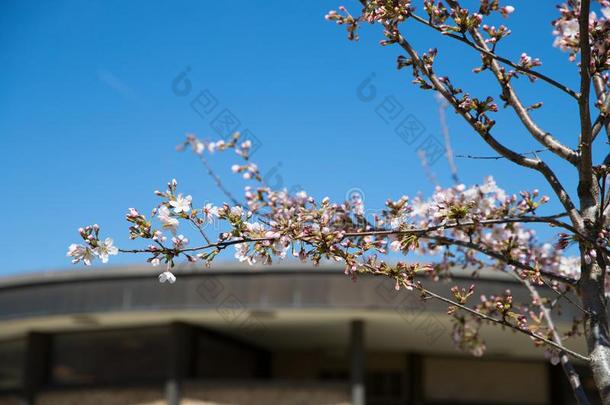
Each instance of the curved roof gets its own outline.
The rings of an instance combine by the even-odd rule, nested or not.
[[[445,315],[448,305],[432,300],[422,302],[417,294],[395,290],[393,281],[386,278],[361,275],[355,283],[345,275],[342,267],[325,265],[316,268],[296,263],[288,263],[272,266],[243,266],[226,263],[203,270],[192,265],[175,268],[176,284],[162,284],[157,281],[158,268],[135,266],[76,270],[25,275],[0,279],[0,339],[23,335],[29,331],[56,331],[160,324],[178,320],[203,324],[227,333],[241,335],[255,343],[290,346],[298,344],[331,345],[346,337],[348,322],[353,319],[363,319],[369,326],[367,339],[380,348],[401,350],[410,345],[420,350],[429,349],[454,351],[449,336],[452,325],[449,317]],[[526,290],[502,273],[484,271],[477,281],[477,291],[487,294],[499,294],[511,287],[516,301],[529,298]],[[529,338],[519,336],[521,345],[514,345],[515,335],[493,328],[499,354],[513,351],[533,357],[541,352],[530,348]],[[458,271],[452,282],[429,283],[428,288],[446,296],[453,285],[467,288],[473,281],[470,271]],[[575,314],[566,307],[561,318],[570,321]],[[264,335],[253,332],[264,330]]]

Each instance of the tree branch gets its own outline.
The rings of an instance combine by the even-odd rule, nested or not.
[[[512,67],[516,70],[521,72],[538,78],[546,82],[564,92],[575,99],[578,99],[578,94],[567,86],[562,84],[555,80],[537,71],[527,68],[521,66],[504,57],[500,56],[488,49],[483,48],[462,36],[447,32],[423,18],[412,13],[410,17],[416,21],[425,25],[437,31],[446,36],[453,38],[490,57]]]
[[[585,235],[580,235],[573,226],[557,219],[567,215],[566,213],[556,214],[557,215],[538,217],[540,216],[522,216],[494,219],[475,221],[462,222],[444,223],[440,225],[424,228],[417,228],[406,230],[374,230],[350,233],[344,234],[347,236],[369,236],[380,235],[403,234],[423,234],[435,231],[454,228],[491,225],[513,223],[545,223],[560,227],[575,233],[583,238]]]
[[[540,335],[525,329],[519,328],[503,320],[495,318],[479,312],[435,293],[422,287],[421,286],[421,291],[427,295],[451,305],[455,306],[476,316],[484,320],[504,326],[509,327],[516,331],[520,332],[537,340],[539,340],[549,345],[578,359],[585,361],[589,361],[590,359],[582,354],[578,353]]]
[[[456,155],[456,157],[463,158],[465,158],[477,160],[497,160],[504,159],[507,157],[501,156],[483,156],[463,155]],[[540,150],[536,150],[529,152],[520,153],[521,156],[525,156],[529,154],[535,155],[535,154],[548,151],[548,149],[538,149]]]
[[[395,32],[395,41],[408,53],[413,61],[415,67],[425,75],[429,79],[436,90],[441,93],[460,115],[464,118],[483,140],[497,152],[511,161],[521,166],[530,168],[536,170],[542,174],[551,186],[573,222],[579,229],[583,229],[582,224],[582,217],[574,205],[569,195],[564,188],[555,174],[542,160],[527,158],[508,148],[495,139],[487,129],[482,129],[474,117],[459,107],[459,104],[455,97],[447,90],[443,84],[435,74],[427,68],[417,53],[406,39],[399,32]],[[391,31],[392,27],[385,23],[386,30]]]
[[[428,296],[463,310],[482,319],[499,325],[505,326],[522,333],[536,340],[542,341],[548,345],[553,347],[558,350],[566,353],[580,360],[588,361],[591,360],[587,357],[563,346],[538,334],[526,329],[519,328],[502,319],[498,319],[480,312],[447,298],[433,292],[419,284],[412,287],[416,289]],[[366,264],[362,264],[376,275],[387,275],[383,273],[378,273],[374,267]]]
[[[219,190],[233,203],[233,205],[239,206],[243,206],[232,194],[224,185],[221,180],[219,176],[215,173],[205,157],[204,157],[203,153],[198,153],[197,155],[210,176],[216,185]]]
[[[590,0],[582,0],[580,5],[579,26],[579,43],[581,56],[580,71],[580,84],[581,88],[578,102],[581,127],[581,132],[579,142],[579,152],[580,156],[579,165],[579,179],[578,192],[581,202],[581,210],[583,214],[587,219],[591,220],[596,216],[597,198],[596,186],[592,169],[592,127],[590,113],[590,96],[591,76],[590,72],[591,58],[591,52],[589,38],[589,22]]]
[[[499,253],[474,243],[446,237],[442,236],[422,236],[423,239],[435,240],[444,244],[451,245],[460,246],[474,250],[475,250],[487,256],[503,262],[514,267],[532,272],[539,271],[541,275],[545,276],[551,279],[572,285],[576,284],[577,280],[552,272],[541,269],[537,269],[513,259],[507,257]]]
[[[490,68],[502,89],[506,101],[512,107],[523,124],[533,137],[541,144],[557,155],[573,164],[577,164],[578,160],[577,152],[564,145],[547,132],[542,130],[532,119],[527,110],[512,87],[508,79],[504,74],[498,62],[494,58],[490,62]],[[489,51],[489,49],[481,33],[473,28],[470,32],[478,46]]]

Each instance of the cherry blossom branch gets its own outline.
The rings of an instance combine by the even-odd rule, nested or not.
[[[459,246],[477,251],[487,256],[510,265],[530,272],[534,272],[538,271],[540,274],[557,281],[572,285],[575,285],[578,281],[569,277],[541,269],[536,269],[533,267],[494,251],[475,243],[442,236],[434,236],[422,235],[421,239],[427,239],[436,241],[446,245],[452,245]]]
[[[431,297],[438,300],[463,310],[483,320],[500,325],[505,326],[531,337],[557,349],[583,361],[589,361],[589,358],[562,345],[546,338],[543,336],[524,328],[520,328],[510,323],[503,319],[499,319],[488,315],[445,297],[435,293],[429,290],[419,283],[412,283],[409,287],[416,289],[426,296]],[[366,263],[361,265],[370,270],[373,275],[378,275],[387,276],[387,274],[380,272],[374,267]]]
[[[196,247],[176,249],[175,248],[153,249],[118,249],[119,252],[124,253],[146,253],[165,252],[172,253],[176,256],[181,253],[186,252],[194,252],[214,248],[220,249],[221,250],[232,245],[255,242],[267,242],[275,240],[277,238],[242,238],[216,242]]]
[[[501,56],[490,50],[480,46],[474,43],[467,38],[462,36],[447,32],[440,27],[421,17],[415,14],[410,14],[410,18],[439,32],[445,36],[450,37],[463,43],[493,59],[497,60],[525,74],[537,77],[542,80],[564,92],[575,99],[578,99],[579,95],[567,86],[539,72],[519,65],[506,58]]]
[[[445,98],[454,108],[470,125],[484,141],[496,151],[509,160],[521,166],[530,168],[538,171],[543,175],[552,188],[569,215],[573,223],[580,229],[584,229],[582,217],[574,205],[569,195],[553,171],[541,159],[533,159],[527,158],[508,148],[495,139],[491,134],[488,128],[482,127],[479,122],[466,111],[460,107],[458,102],[454,96],[447,90],[441,81],[423,62],[417,53],[406,39],[399,32],[395,31],[395,41],[409,54],[413,61],[415,67],[420,71],[429,79],[436,90],[442,94]],[[388,31],[393,29],[387,21],[384,25]]]
[[[522,103],[510,84],[509,79],[505,74],[497,61],[500,61],[528,74],[538,77],[543,80],[566,92],[575,99],[579,100],[579,95],[565,86],[549,78],[534,71],[518,65],[505,58],[500,57],[490,50],[480,32],[475,28],[471,28],[470,32],[476,42],[469,41],[465,35],[460,36],[455,34],[449,33],[442,28],[412,13],[409,16],[416,21],[434,29],[442,34],[450,37],[468,45],[474,49],[491,58],[490,67],[503,90],[504,97],[514,110],[521,121],[526,128],[535,139],[554,153],[573,164],[577,164],[578,160],[578,156],[576,152],[570,148],[564,145],[547,132],[542,130],[531,118],[526,107]],[[449,1],[450,6],[454,8],[461,8],[459,2],[455,1]],[[365,5],[366,1],[360,1]]]
[[[423,239],[435,240],[444,244],[451,244],[475,250],[488,256],[518,268],[532,272],[538,271],[545,276],[555,280],[570,284],[574,284],[578,281],[549,271],[535,269],[530,266],[505,256],[473,242],[467,242],[442,236],[428,235],[433,232],[447,229],[513,223],[548,223],[572,231],[576,231],[572,226],[556,219],[567,215],[565,213],[544,217],[525,216],[519,217],[476,221],[458,222],[423,228],[418,228],[403,230],[373,230],[353,232],[343,232],[339,240],[347,238],[359,238],[370,236],[415,235]],[[195,247],[187,248],[167,248],[160,244],[160,248],[155,247],[144,249],[118,249],[122,253],[150,253],[154,254],[163,253],[169,254],[173,257],[186,253],[200,251],[208,249],[215,249],[219,251],[229,246],[238,244],[260,242],[273,242],[278,238],[274,237],[250,238],[238,238],[230,240],[224,240]],[[314,244],[315,242],[303,237],[293,240]]]
[[[585,236],[578,233],[576,229],[570,224],[558,220],[558,218],[565,217],[567,213],[561,213],[549,216],[523,216],[474,221],[447,223],[435,226],[417,229],[401,230],[373,230],[367,231],[346,233],[345,236],[367,236],[401,234],[424,234],[435,231],[454,228],[478,226],[512,223],[546,223],[566,229],[584,238]]]
[[[492,317],[470,308],[433,292],[421,286],[421,291],[427,295],[441,301],[454,306],[482,319],[500,325],[505,326],[522,333],[536,340],[538,340],[547,344],[578,359],[585,361],[590,361],[589,357],[585,356],[534,332],[524,329],[515,326],[505,320]]]
[[[573,164],[577,164],[578,160],[578,156],[576,152],[560,142],[549,133],[541,129],[532,119],[526,108],[520,100],[505,73],[496,60],[492,59],[490,63],[490,67],[503,91],[504,98],[508,103],[512,107],[523,124],[533,137],[541,144],[557,155]],[[470,32],[478,46],[483,49],[490,50],[480,32],[473,27]]]

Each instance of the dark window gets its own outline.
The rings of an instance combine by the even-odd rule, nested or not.
[[[401,373],[397,372],[373,372],[367,374],[366,381],[367,396],[371,399],[398,399],[402,398],[405,382]]]
[[[268,354],[264,351],[258,349],[238,342],[214,335],[209,335],[205,331],[198,332],[196,340],[196,376],[202,378],[219,378],[223,379],[234,378],[260,378],[265,377],[268,373]]]
[[[0,342],[0,390],[12,389],[20,387],[22,382],[23,368],[25,357],[26,344],[25,340],[13,340],[9,341]]]
[[[79,385],[117,383],[126,383],[163,380],[167,374],[169,339],[167,328],[146,328],[140,329],[114,331],[69,333],[54,336],[51,351],[52,364],[51,371],[51,383],[59,385]]]

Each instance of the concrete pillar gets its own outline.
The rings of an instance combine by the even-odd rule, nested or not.
[[[179,405],[181,398],[180,388],[180,384],[179,380],[170,378],[166,381],[165,386],[165,397],[167,405]]]
[[[351,397],[352,405],[366,405],[365,384],[365,360],[364,337],[364,322],[361,320],[355,320],[351,322],[350,329],[350,351],[349,353],[350,363]]]
[[[179,405],[181,400],[181,386],[182,380],[191,376],[192,372],[192,363],[194,348],[194,336],[192,327],[187,324],[179,322],[175,322],[170,325],[170,329],[168,343],[168,376],[165,385],[165,394],[167,405]]]
[[[414,353],[407,355],[407,362],[408,364],[407,375],[409,379],[408,403],[414,405],[421,405],[424,403],[423,380],[423,360],[421,355]]]
[[[27,342],[25,360],[25,365],[23,375],[23,381],[22,404],[35,405],[36,396],[40,389],[48,381],[49,357],[51,337],[47,334],[34,332],[30,332],[27,337]]]

